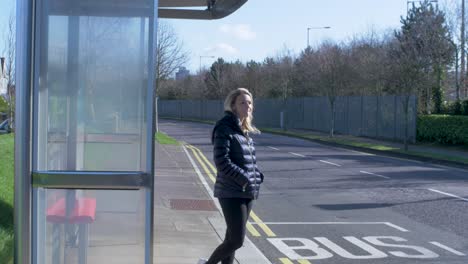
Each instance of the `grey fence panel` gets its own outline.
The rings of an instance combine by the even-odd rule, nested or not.
[[[308,129],[317,130],[317,126],[316,124],[318,123],[317,118],[317,113],[319,98],[313,98],[307,97],[309,98],[304,98],[304,120],[303,127],[304,129]]]
[[[158,101],[157,106],[156,104],[157,110],[157,112],[159,116],[169,116],[170,111],[166,110],[169,107],[170,103],[166,101]]]
[[[255,101],[254,116],[254,124],[258,126],[274,127],[276,128],[280,127],[280,113],[282,109],[283,105],[283,100],[267,99],[258,99]]]
[[[348,134],[356,136],[360,136],[362,133],[362,120],[363,104],[362,97],[360,96],[351,96],[349,97],[348,98],[348,118],[347,122],[348,128]]]
[[[157,107],[158,115],[161,116],[175,116],[176,114],[176,112],[175,111],[171,111],[172,105],[172,101],[158,101]]]
[[[347,97],[337,97],[335,101],[335,132],[342,134],[348,134],[348,125],[347,127],[348,113],[347,108],[348,101]]]
[[[167,101],[163,100],[159,100],[158,103],[158,113],[160,116],[173,117],[179,118],[181,116],[180,109],[180,102],[177,100],[169,100]]]
[[[202,109],[201,104],[202,106],[202,101],[196,100],[181,100],[180,108],[181,108],[182,117],[186,118],[201,119],[202,119]]]
[[[220,100],[204,100],[203,103],[203,119],[208,120],[215,121],[219,119],[223,116],[223,102]]]
[[[318,97],[317,105],[315,113],[316,119],[316,120],[315,124],[314,124],[318,131],[327,132],[329,132],[331,128],[332,112],[331,105],[328,97]]]
[[[270,121],[267,114],[268,112],[267,107],[270,108],[271,106],[266,101],[258,99],[255,103],[254,114],[254,124],[257,126],[270,126]]]
[[[405,136],[405,112],[404,108],[405,96],[397,96],[397,101],[396,105],[397,111],[397,118],[395,123],[396,129],[396,136],[398,140],[403,140]],[[417,100],[415,96],[410,96],[409,100],[408,119],[408,134],[410,142],[415,142],[416,138],[416,132]]]
[[[291,98],[286,101],[285,120],[285,124],[286,128],[303,128],[304,118],[304,102],[303,98]]]
[[[303,128],[325,132],[329,132],[330,128],[331,120],[331,116],[330,105],[327,97],[305,97],[304,100],[304,124]]]
[[[363,120],[362,125],[362,136],[371,137],[377,137],[377,127],[378,105],[378,99],[379,98],[375,97],[365,96],[367,97],[363,97],[363,111],[362,116]]]
[[[409,127],[409,131],[410,139],[414,142],[416,142],[417,132],[417,112],[418,107],[417,100],[416,96],[411,96],[412,100],[410,100],[410,106],[411,111],[409,111],[409,122],[410,126]]]
[[[348,97],[337,97],[335,103],[335,133],[346,134],[394,140],[403,140],[405,132],[405,124],[403,104],[405,96],[385,96],[381,97],[371,96],[352,96]],[[286,100],[266,99],[257,99],[255,103],[254,116],[254,125],[262,127],[280,128],[280,113],[284,110],[284,124],[286,128],[309,129],[329,133],[331,125],[331,107],[328,97],[306,97],[304,98],[291,98]],[[223,100],[173,100],[169,101],[160,100],[158,105],[159,115],[163,117],[191,118],[207,120],[216,120],[223,116]],[[409,112],[409,137],[413,142],[416,138],[416,121],[417,101],[415,96],[411,96]]]
[[[378,112],[378,116],[377,118],[378,122],[377,133],[377,137],[387,139],[394,140],[396,139],[395,130],[395,110],[396,112],[395,103],[395,96],[383,96],[379,98]]]

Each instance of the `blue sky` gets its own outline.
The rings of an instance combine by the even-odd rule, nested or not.
[[[313,0],[249,0],[243,7],[229,17],[220,20],[210,21],[201,21],[167,20],[175,27],[176,31],[188,50],[191,54],[191,60],[188,68],[193,72],[198,70],[200,56],[208,56],[222,57],[229,61],[239,59],[244,62],[251,59],[261,61],[268,56],[275,56],[286,48],[297,54],[307,45],[307,28],[328,26],[332,29],[316,29],[310,30],[310,44],[314,46],[326,39],[338,41],[346,40],[357,34],[361,34],[373,27],[378,31],[400,27],[400,17],[406,13],[406,0],[332,0],[323,1]],[[208,67],[215,59],[202,58],[202,67]]]
[[[7,26],[9,17],[11,12],[14,12],[14,8],[16,3],[16,0],[0,0],[0,57],[4,57],[5,47],[5,42]]]
[[[406,13],[406,0],[271,0],[249,0],[246,4],[234,14],[221,20],[205,21],[177,20],[167,20],[174,28],[190,55],[190,61],[187,66],[192,73],[199,70],[200,56],[215,56],[215,58],[202,58],[202,67],[208,67],[216,58],[221,57],[228,61],[239,59],[244,62],[250,60],[262,61],[266,56],[274,56],[287,48],[297,54],[307,45],[307,27],[317,27],[330,26],[332,29],[314,29],[310,31],[310,42],[313,47],[325,39],[344,41],[355,35],[363,34],[373,28],[378,31],[398,28],[400,24],[400,17]],[[4,42],[3,32],[6,26],[9,13],[16,0],[1,0],[0,15],[0,52],[3,52]],[[438,0],[442,4],[448,0]]]

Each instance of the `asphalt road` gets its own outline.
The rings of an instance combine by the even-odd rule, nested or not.
[[[249,237],[272,263],[378,263],[423,263],[468,264],[468,171],[414,161],[374,155],[322,145],[309,141],[264,133],[255,137],[258,165],[265,175],[259,200],[255,204],[253,210],[258,219],[251,219],[252,226],[257,232],[249,231]],[[212,147],[210,141],[211,125],[162,120],[159,127],[164,132],[199,149],[212,163]]]

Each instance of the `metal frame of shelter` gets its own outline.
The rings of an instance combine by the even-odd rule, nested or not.
[[[73,166],[74,153],[69,155],[68,164],[64,170],[38,170],[38,146],[41,135],[37,127],[47,121],[39,115],[38,99],[41,82],[41,67],[48,67],[41,64],[41,57],[49,51],[43,47],[49,30],[43,27],[48,21],[43,12],[44,5],[48,5],[47,15],[69,16],[68,27],[79,33],[79,25],[72,17],[93,16],[144,17],[149,21],[147,30],[148,44],[148,58],[147,69],[140,70],[154,73],[155,61],[156,30],[158,18],[180,19],[201,19],[206,20],[223,18],[234,12],[248,0],[92,0],[17,0],[16,67],[16,112],[14,225],[15,229],[14,263],[21,264],[41,263],[36,258],[40,257],[44,246],[35,242],[36,211],[46,208],[36,206],[37,188],[117,190],[146,190],[145,207],[144,263],[153,263],[153,212],[154,184],[153,180],[154,170],[154,143],[153,136],[155,131],[154,112],[154,96],[145,96],[144,107],[146,127],[145,139],[148,144],[144,150],[146,157],[141,171],[82,171]],[[77,57],[79,36],[71,34],[68,38],[67,56],[69,60]],[[146,95],[154,95],[154,75],[149,73],[146,85]],[[67,137],[77,140],[76,124],[72,124],[75,119],[71,118],[72,123],[67,124]],[[69,87],[65,88],[69,92],[74,93],[78,86],[72,83]],[[71,72],[78,70],[72,64],[66,71]],[[78,109],[68,113],[74,117]],[[76,102],[69,102],[72,106],[76,106]],[[72,146],[66,150],[74,150]],[[143,26],[141,35],[145,32]]]

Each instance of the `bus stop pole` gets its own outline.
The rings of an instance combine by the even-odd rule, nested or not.
[[[149,188],[146,192],[146,210],[145,225],[148,229],[145,235],[145,264],[152,264],[154,256],[153,248],[154,242],[154,195],[154,174],[155,170],[154,163],[155,142],[154,138],[156,129],[154,119],[155,108],[154,99],[155,98],[154,94],[155,90],[154,87],[156,83],[155,76],[157,53],[157,39],[158,17],[158,0],[153,0],[153,12],[148,21],[149,25],[149,56],[150,59],[148,63],[149,69],[148,76],[146,106],[145,110],[147,115],[146,123],[147,129],[147,142],[146,155],[147,159],[146,164],[146,170],[151,176],[151,183]]]
[[[31,182],[30,150],[31,128],[30,124],[31,110],[31,101],[33,53],[33,28],[35,0],[17,0],[16,15],[17,22],[16,27],[16,89],[15,148],[15,176],[14,205],[14,232],[15,236],[14,247],[14,264],[31,264],[31,197],[32,193]]]

